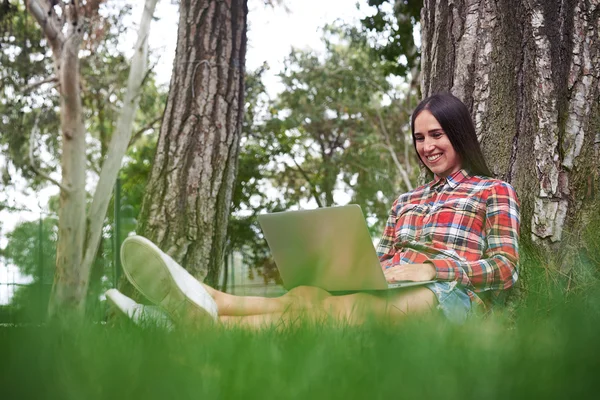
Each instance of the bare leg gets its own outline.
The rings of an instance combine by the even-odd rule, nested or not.
[[[327,291],[314,287],[303,286],[295,288],[282,296],[275,298],[270,298],[254,296],[238,296],[225,293],[210,287],[204,284],[204,286],[217,304],[219,312],[219,316],[247,316],[265,314],[271,314],[287,312],[293,310],[310,308],[313,304],[317,304],[331,296]]]
[[[326,321],[344,322],[353,325],[362,324],[370,318],[395,322],[400,321],[408,315],[423,314],[431,311],[437,303],[436,297],[428,288],[418,287],[383,294],[359,293],[342,296],[327,296],[316,302],[310,303],[301,303],[305,307],[298,307],[284,311],[242,316],[222,315],[218,318],[225,326],[239,326],[256,329],[275,326],[280,328],[292,326],[299,321],[306,321],[315,323]]]

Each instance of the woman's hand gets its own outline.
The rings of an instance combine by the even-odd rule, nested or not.
[[[403,264],[394,266],[384,271],[385,277],[388,283],[392,283],[400,281],[426,281],[433,280],[436,276],[436,271],[434,265],[430,263],[426,263],[422,264]]]

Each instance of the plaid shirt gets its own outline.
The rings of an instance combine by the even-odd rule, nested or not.
[[[436,279],[440,281],[455,281],[464,288],[474,303],[483,304],[498,298],[502,289],[509,289],[518,279],[518,245],[520,221],[519,203],[515,190],[509,184],[499,180],[470,175],[463,169],[444,179],[436,178],[431,182],[399,197],[394,203],[380,242],[377,251],[383,269],[405,263],[432,263],[436,270]]]

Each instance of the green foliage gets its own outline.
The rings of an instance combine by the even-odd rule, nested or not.
[[[41,183],[29,168],[29,136],[37,119],[40,131],[39,144],[52,153],[56,152],[58,147],[57,136],[59,121],[57,115],[58,99],[50,83],[34,87],[34,83],[40,82],[49,77],[51,73],[51,56],[36,22],[20,3],[10,3],[8,12],[3,15],[0,24],[0,94],[0,145],[6,157],[2,175],[2,182],[6,185],[11,183],[12,175],[9,171],[9,162],[17,168],[35,186]],[[51,169],[42,167],[47,173]]]
[[[55,267],[57,235],[58,231],[57,218],[53,216],[46,216],[40,220],[28,221],[18,224],[13,231],[6,235],[7,244],[1,252],[5,263],[17,266],[21,274],[33,277],[33,283],[16,287],[10,306],[19,321],[43,321],[53,281]]]
[[[414,41],[413,34],[414,27],[419,23],[421,9],[423,5],[423,0],[368,0],[368,5],[376,8],[376,13],[361,20],[361,27],[350,29],[351,35],[356,42],[367,43],[373,56],[381,61],[387,74],[404,77],[414,68],[418,68],[420,63],[420,53]]]
[[[341,185],[337,177],[356,194],[352,201],[371,199],[360,203],[368,214],[384,219],[392,201],[403,188],[397,175],[390,156],[383,146],[384,139],[378,113],[397,113],[396,103],[386,106],[385,101],[394,101],[397,97],[397,90],[386,80],[387,76],[382,64],[372,58],[365,47],[351,46],[339,28],[327,27],[325,39],[327,51],[322,60],[315,54],[298,51],[293,52],[286,61],[286,67],[281,76],[285,89],[274,106],[277,111],[277,117],[270,120],[267,126],[277,137],[281,153],[293,158],[296,165],[289,165],[276,177],[287,179],[285,197],[295,199],[296,205],[303,199],[313,198],[320,206],[334,206],[333,190]],[[404,144],[401,126],[407,123],[403,120],[392,131],[391,140],[395,141],[394,150],[402,160]],[[391,119],[382,123],[389,125],[398,119]]]
[[[17,266],[22,274],[34,276],[35,281],[42,279],[45,283],[52,282],[54,267],[54,261],[56,258],[56,245],[58,233],[58,226],[56,217],[44,217],[41,221],[28,221],[17,225],[13,231],[7,234],[7,244],[3,251],[6,262]],[[40,271],[43,271],[43,279],[40,275]]]
[[[158,134],[154,133],[146,135],[137,140],[135,144],[129,148],[127,155],[127,160],[120,173],[120,177],[122,184],[122,204],[129,204],[133,209],[131,217],[136,218],[139,214],[145,190],[146,183],[150,177],[152,163],[155,154]],[[113,206],[111,203],[111,210]]]

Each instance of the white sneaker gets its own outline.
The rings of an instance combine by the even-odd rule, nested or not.
[[[173,324],[167,314],[159,308],[155,306],[148,306],[137,303],[132,299],[126,296],[116,289],[110,289],[105,292],[106,299],[112,310],[116,311],[130,319],[138,326],[154,325],[165,328],[168,330],[173,330]]]
[[[216,303],[200,282],[149,240],[141,236],[129,236],[123,241],[120,254],[124,273],[133,286],[151,301],[162,308],[175,322],[195,322],[204,321],[208,318],[215,320],[219,317]]]

